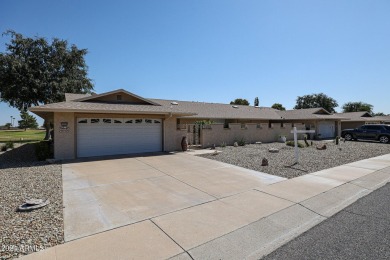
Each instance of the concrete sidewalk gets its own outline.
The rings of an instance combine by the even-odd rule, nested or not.
[[[390,181],[390,155],[385,155],[301,176],[296,178],[258,187],[244,192],[220,198],[180,210],[79,239],[38,252],[24,257],[24,259],[189,259],[258,259],[267,254],[353,203],[358,199],[366,195]]]
[[[263,260],[298,260],[313,259],[320,260],[349,259],[353,260],[362,259],[390,259],[390,182],[378,189],[349,206],[281,247],[269,254]]]

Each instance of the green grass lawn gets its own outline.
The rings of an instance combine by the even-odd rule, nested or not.
[[[28,131],[20,130],[0,130],[0,142],[5,142],[9,141],[18,142],[22,142],[39,141],[44,139],[45,135],[45,130],[26,130]]]

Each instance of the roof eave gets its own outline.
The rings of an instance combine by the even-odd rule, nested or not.
[[[115,110],[105,110],[75,109],[57,109],[41,108],[35,107],[33,108],[29,108],[29,112],[30,111],[37,114],[37,113],[44,112],[51,112],[56,113],[54,112],[71,113],[93,113],[114,114],[156,114],[167,115],[184,116],[188,116],[197,115],[193,113],[183,112],[159,111],[137,111]]]

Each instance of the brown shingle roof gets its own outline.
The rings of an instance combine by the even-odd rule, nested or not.
[[[105,103],[85,102],[80,102],[74,101],[72,102],[62,102],[49,104],[30,108],[30,111],[35,112],[71,112],[94,113],[115,113],[138,114],[144,113],[149,114],[167,114],[171,113],[178,115],[192,115],[193,113],[186,112],[176,108],[172,108],[163,106],[153,105],[142,105],[120,104]]]
[[[278,114],[283,118],[289,120],[295,120],[314,119],[341,119],[343,118],[335,114],[331,114],[326,110],[322,108],[309,108],[307,109],[301,109],[282,111],[278,111]]]
[[[168,100],[156,99],[144,99],[151,102],[151,105],[145,104],[113,103],[95,102],[89,98],[85,98],[89,95],[75,94],[66,94],[67,102],[54,103],[30,108],[30,111],[37,113],[48,112],[72,112],[95,113],[112,113],[139,114],[143,113],[148,114],[167,114],[171,113],[177,116],[204,119],[251,119],[278,120],[283,119],[292,120],[296,119],[300,120],[315,119],[342,119],[337,115],[333,115],[321,108],[281,111],[271,108],[236,105],[187,101]],[[97,95],[97,97],[104,95],[108,93],[120,92],[125,90],[117,90]],[[129,95],[135,95],[126,91],[125,93]]]
[[[345,122],[344,121],[365,122],[374,121],[374,122],[378,121],[378,119],[374,117],[371,116],[368,112],[364,111],[359,111],[361,112],[354,112],[340,113],[336,114],[339,115],[345,118],[345,119],[341,121]]]
[[[376,116],[372,118],[378,120],[380,121],[383,122],[390,122],[390,115],[386,116]]]
[[[182,111],[197,113],[195,114],[197,115],[189,116],[193,118],[208,119],[278,119],[281,117],[277,114],[277,110],[270,108],[257,107],[240,105],[233,106],[229,104],[211,103],[200,102],[186,101],[170,100],[152,99],[148,99],[165,107],[171,106],[171,102],[177,102],[178,105],[173,105],[173,107],[179,109]]]
[[[78,99],[84,98],[92,95],[88,94],[77,94],[69,93],[65,93],[65,98],[66,102],[68,102]]]

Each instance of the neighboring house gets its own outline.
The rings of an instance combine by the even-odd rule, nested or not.
[[[345,118],[346,119],[341,120],[341,128],[342,130],[347,129],[353,129],[365,124],[375,124],[386,123],[387,118],[389,123],[390,121],[390,117],[374,117],[368,112],[362,111],[360,112],[359,112],[337,113],[338,116]]]
[[[390,115],[386,116],[377,116],[373,117],[380,121],[380,123],[385,124],[390,124]]]
[[[280,111],[270,108],[223,104],[155,99],[147,99],[121,89],[105,93],[89,95],[66,94],[66,101],[29,108],[31,112],[54,123],[54,158],[59,159],[71,159],[82,157],[180,150],[181,139],[186,136],[190,144],[199,144],[204,147],[225,143],[229,145],[235,141],[244,140],[248,142],[269,142],[276,141],[280,135],[285,135],[288,139],[292,138],[291,130],[294,126],[300,129],[316,129],[316,135],[321,138],[332,138],[341,131],[340,123],[343,118],[338,115],[333,115],[321,108]]]
[[[309,109],[302,109],[282,111],[278,112],[281,117],[286,121],[294,123],[297,122],[304,122],[307,130],[315,130],[317,138],[333,138],[341,132],[341,124],[340,122],[343,118],[338,115],[333,115],[326,110],[322,108],[311,108]]]

